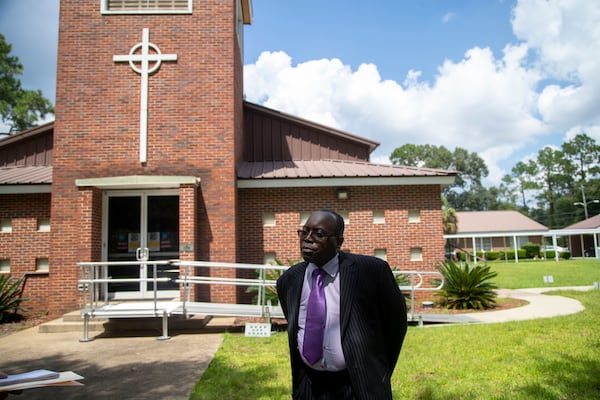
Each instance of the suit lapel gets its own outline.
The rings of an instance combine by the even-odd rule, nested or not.
[[[357,279],[357,271],[351,258],[350,258],[344,253],[340,252],[340,256],[339,260],[340,266],[339,272],[340,276],[340,326],[342,339],[344,336],[349,320],[350,314],[355,296],[354,297]]]
[[[293,332],[296,332],[298,325],[298,319],[301,296],[305,273],[308,263],[304,262],[294,271],[295,275],[290,279],[290,282],[294,282],[290,289],[290,305],[289,312],[293,314],[290,319],[291,319]]]

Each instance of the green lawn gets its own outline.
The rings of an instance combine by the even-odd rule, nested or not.
[[[467,399],[480,400],[500,399],[523,400],[555,400],[600,399],[600,289],[587,292],[565,291],[551,293],[577,299],[586,307],[585,311],[569,316],[499,324],[410,327],[392,380],[394,399],[443,400]],[[203,377],[196,385],[189,399],[290,399],[291,383],[286,333],[280,332],[269,338],[248,338],[241,334],[226,334],[222,345]],[[517,288],[547,286],[543,282],[543,275],[554,275],[554,286],[591,285],[593,281],[600,281],[600,263],[596,260],[566,260],[558,262],[493,263],[493,269],[499,272],[497,280],[499,287]]]
[[[507,288],[512,289],[538,287],[584,286],[590,286],[595,282],[600,281],[600,262],[594,258],[586,259],[564,260],[555,261],[527,260],[520,260],[519,263],[499,261],[490,262],[489,264],[494,271],[498,272],[498,276],[493,280],[499,288]],[[554,283],[545,283],[543,278],[548,275],[552,275],[554,279]]]

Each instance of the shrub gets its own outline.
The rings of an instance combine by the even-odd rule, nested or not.
[[[264,286],[265,294],[265,304],[269,304],[269,300],[273,306],[279,305],[279,300],[277,292],[276,287],[272,286]],[[274,270],[266,269],[265,272],[265,278],[268,280],[272,280],[276,281],[281,275],[284,272],[280,270]],[[260,286],[249,286],[246,291],[248,293],[256,293],[252,300],[253,304],[258,304],[259,300]],[[257,270],[257,278],[259,275],[260,270]]]
[[[544,253],[546,253],[546,258],[547,260],[554,259],[556,255],[556,254],[555,250],[548,250]],[[565,259],[570,259],[571,255],[571,252],[569,251],[565,251],[563,252],[559,252],[559,258]]]
[[[554,259],[556,255],[556,254],[555,250],[547,250],[546,249],[545,254],[546,259]]]
[[[279,300],[276,288],[275,286],[265,286],[265,299],[266,305],[270,301],[273,306],[279,305]],[[265,279],[270,280],[277,281],[278,278],[283,274],[284,270],[277,270],[265,269]],[[246,293],[256,293],[252,300],[254,304],[258,304],[258,296],[260,292],[258,286],[251,286],[247,288]],[[275,258],[275,266],[287,266],[280,260]],[[300,261],[291,262],[293,261],[288,260],[288,266],[293,265]],[[261,271],[257,270],[256,272],[258,277]]]
[[[515,258],[515,252],[516,251],[512,250],[501,251],[501,259],[503,259],[514,260]],[[517,254],[518,254],[519,259],[523,259],[526,258],[526,251],[523,249],[519,249]]]
[[[400,286],[405,287],[411,286],[411,280],[409,276],[409,275],[404,274],[400,273],[399,274],[395,274],[395,278],[398,285],[400,288]],[[405,301],[408,310],[409,307],[410,308],[411,303],[412,299],[411,300],[410,290],[409,293],[404,293]],[[394,272],[398,272],[401,270],[397,267],[393,267],[392,270]]]
[[[497,276],[497,273],[491,271],[489,265],[478,265],[471,268],[467,263],[456,263],[448,259],[445,263],[435,266],[444,278],[444,284],[442,289],[436,293],[441,297],[440,304],[449,309],[487,309],[495,307],[497,294],[493,291],[498,287],[492,283],[488,281]]]
[[[502,253],[499,251],[489,251],[485,253],[486,259],[487,260],[499,260]]]
[[[533,258],[536,256],[540,257],[540,250],[541,246],[539,244],[533,243],[527,243],[520,248],[524,250],[525,250],[525,257],[528,258]]]
[[[27,300],[27,298],[22,297],[24,279],[25,281],[25,276],[18,279],[8,275],[2,274],[0,276],[0,322],[11,313],[16,314],[19,310],[24,312],[24,308],[21,307],[21,303]]]

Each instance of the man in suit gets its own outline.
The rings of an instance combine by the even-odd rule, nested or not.
[[[294,399],[392,399],[390,379],[397,361],[407,328],[407,317],[405,300],[387,262],[377,258],[340,252],[344,237],[344,219],[334,211],[320,210],[311,215],[302,229],[298,231],[301,253],[304,261],[291,267],[277,280],[277,290],[282,308],[288,323],[288,331]],[[312,292],[320,286],[324,288],[325,308],[324,334],[315,334],[309,320],[313,320]],[[318,356],[308,352],[315,338],[318,343]]]

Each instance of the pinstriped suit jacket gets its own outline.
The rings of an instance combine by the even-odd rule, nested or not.
[[[390,381],[407,329],[407,316],[405,300],[391,272],[389,265],[379,258],[340,252],[339,257],[340,271],[340,310],[342,347],[356,399],[392,399]],[[306,366],[302,360],[298,349],[297,338],[299,307],[302,287],[307,263],[302,262],[289,268],[277,281],[278,296],[288,323],[288,333],[293,385],[293,397],[299,399],[310,398],[310,382],[306,375]]]

